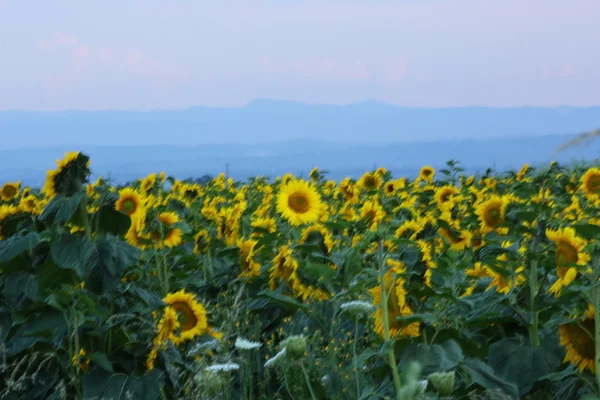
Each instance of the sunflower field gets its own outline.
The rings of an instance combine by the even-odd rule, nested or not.
[[[48,172],[43,189],[21,187],[19,182],[7,182],[0,188],[0,399],[517,399],[553,399],[598,398],[600,391],[600,173],[599,165],[557,164],[467,177],[455,161],[442,170],[424,166],[416,179],[399,178],[382,168],[365,173],[359,180],[328,181],[325,172],[313,169],[308,180],[289,175],[270,180],[258,176],[241,183],[221,175],[202,186],[157,173],[123,187],[101,179],[91,182],[90,159],[83,153],[71,152]]]

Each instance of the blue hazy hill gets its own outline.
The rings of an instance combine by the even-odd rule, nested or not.
[[[551,161],[591,160],[600,157],[600,140],[570,149],[556,157],[551,156],[555,149],[581,132],[600,127],[600,107],[512,108],[503,109],[476,107],[438,109],[404,108],[373,102],[365,102],[345,106],[317,105],[262,100],[237,108],[193,108],[188,110],[143,112],[111,111],[94,112],[74,111],[50,113],[13,111],[0,113],[0,182],[19,179],[30,185],[41,185],[46,172],[65,151],[80,150],[90,154],[95,175],[109,176],[119,183],[162,170],[179,178],[195,177],[224,171],[228,163],[231,176],[241,179],[256,175],[276,176],[288,172],[307,175],[313,166],[328,170],[332,179],[359,175],[375,166],[385,166],[397,175],[414,176],[422,165],[427,164],[440,168],[448,159],[458,160],[470,174],[493,167],[500,171],[518,168],[524,163],[539,164]]]
[[[296,139],[325,140],[340,143],[398,142],[432,140],[444,140],[573,134],[596,128],[600,125],[600,107],[508,108],[465,107],[459,108],[406,108],[375,102],[364,102],[347,105],[313,105],[283,101],[257,100],[243,107],[227,108],[196,107],[185,110],[140,112],[122,111],[97,111],[32,112],[22,111],[0,112],[0,149],[28,147],[107,145],[113,146],[134,145],[192,145],[225,143],[252,144]]]

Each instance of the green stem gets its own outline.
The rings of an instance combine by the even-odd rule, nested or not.
[[[385,285],[385,257],[383,251],[383,243],[381,240],[378,254],[379,262],[379,275],[381,291],[381,297],[382,299],[381,303],[383,319],[384,333],[384,338],[386,343],[390,342],[390,337],[389,320],[387,302],[388,294],[387,296]],[[396,391],[396,399],[401,400],[401,383],[394,352],[393,345],[388,352],[388,362],[392,371],[393,379]]]
[[[354,371],[356,383],[356,397],[359,398],[361,393],[360,388],[360,384],[358,370],[357,344],[358,339],[359,329],[358,318],[356,318],[355,323],[355,328],[353,345],[354,367]]]
[[[86,237],[89,241],[93,241],[93,238],[90,224],[87,209],[87,203],[85,200],[80,203],[79,209],[84,225],[86,236]]]
[[[282,373],[284,378],[284,382],[286,390],[288,393],[291,399],[294,400],[294,398],[289,387],[288,381],[287,378],[286,372],[282,367]]]
[[[536,298],[538,293],[537,260],[533,259],[530,264],[528,281],[529,279],[529,290],[530,288],[529,305],[531,318],[529,330],[530,332],[530,342],[532,347],[535,348],[539,345],[539,328],[538,313],[536,305]],[[533,240],[531,248],[531,252],[534,257],[540,242],[545,232],[545,224],[541,219],[538,223],[538,232]]]
[[[595,333],[594,331],[595,339],[595,373],[596,383],[598,387],[598,393],[600,393],[600,303],[600,288],[597,287],[593,289],[594,306],[595,312],[594,318],[595,326]],[[597,278],[595,281],[597,282]]]
[[[304,374],[305,380],[306,382],[312,398],[313,400],[317,400],[317,397],[313,389],[307,372],[305,368],[303,363],[301,361],[301,367]]]

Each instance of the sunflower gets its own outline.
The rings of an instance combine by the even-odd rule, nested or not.
[[[434,196],[436,201],[439,205],[443,205],[449,202],[459,193],[459,189],[454,186],[450,185],[446,185],[437,189]]]
[[[522,181],[527,173],[530,169],[529,164],[525,163],[527,164],[524,164],[518,173],[516,177],[516,178],[518,181]]]
[[[419,337],[420,322],[414,322],[406,325],[396,317],[406,316],[414,313],[406,301],[406,290],[404,286],[405,282],[402,276],[406,269],[402,262],[388,258],[387,265],[391,267],[385,274],[383,278],[385,291],[388,293],[387,302],[387,310],[390,336],[394,338],[398,336],[403,337]],[[382,302],[383,298],[381,284],[369,290],[373,297],[373,303],[377,308],[374,314],[375,322],[375,332],[384,338],[384,320]]]
[[[591,168],[581,177],[582,189],[585,194],[588,198],[596,198],[600,197],[600,168]]]
[[[574,322],[560,325],[559,334],[560,345],[564,346],[566,350],[566,355],[563,362],[569,362],[576,367],[582,372],[587,369],[595,374],[595,341],[594,337],[595,333],[595,310],[593,306],[589,305],[584,315],[584,318]]]
[[[225,241],[227,246],[232,246],[236,244],[239,237],[240,225],[240,217],[236,214],[234,209],[230,207],[220,209],[217,221],[217,238]]]
[[[85,182],[89,173],[89,166],[90,162],[88,157],[78,152],[65,153],[65,157],[61,160],[56,160],[57,169],[48,171],[42,191],[47,198],[51,199],[60,193],[70,196],[77,192]]]
[[[329,254],[332,250],[335,244],[334,240],[331,233],[324,225],[320,224],[316,224],[306,228],[302,230],[301,237],[299,242],[303,244],[313,240],[317,241],[325,254]]]
[[[257,230],[250,235],[253,237],[258,237],[262,235],[262,233],[271,233],[276,232],[277,228],[277,222],[275,218],[263,217],[259,217],[251,221],[251,227]]]
[[[194,237],[194,254],[203,254],[208,250],[210,242],[210,238],[208,230],[202,228]]]
[[[145,178],[141,181],[140,186],[141,189],[143,193],[148,194],[153,191],[156,185],[157,177],[156,173],[151,173]]]
[[[38,202],[37,198],[33,195],[28,195],[21,197],[21,198],[19,202],[19,207],[21,211],[28,213],[36,214],[40,214],[41,213],[38,206]]]
[[[160,349],[165,346],[165,342],[174,335],[176,331],[180,326],[177,313],[174,308],[165,306],[163,316],[157,325],[157,329],[158,333],[153,341],[153,346],[147,358],[146,363],[147,372],[154,369],[157,356]]]
[[[435,172],[434,168],[430,166],[425,166],[421,168],[419,175],[419,179],[428,182],[434,181],[433,180]]]
[[[582,251],[588,243],[583,239],[577,237],[574,228],[566,228],[553,231],[549,229],[545,230],[547,238],[556,244],[556,254],[555,258],[557,275],[557,281],[551,287],[549,291],[559,297],[562,287],[567,286],[574,280],[577,275],[577,268],[569,264],[575,264],[583,266],[590,260],[590,256]]]
[[[384,219],[386,214],[382,206],[376,201],[368,201],[363,204],[360,210],[360,214],[361,220],[365,221],[370,230],[376,230],[380,222]]]
[[[421,222],[414,220],[406,220],[395,232],[395,237],[399,239],[406,238],[411,240],[415,240],[420,233],[424,230],[425,226]]]
[[[115,208],[116,210],[125,214],[132,218],[132,219],[144,215],[143,198],[140,193],[130,188],[125,188],[119,191],[119,198],[115,204]]]
[[[315,167],[310,171],[309,175],[312,181],[316,182],[319,180],[320,176],[320,172],[318,168],[316,167]]]
[[[7,231],[6,223],[15,216],[19,214],[19,210],[18,207],[11,205],[5,205],[0,205],[0,240],[3,240],[12,235],[12,233]],[[10,231],[10,227],[8,230]]]
[[[170,248],[178,246],[183,241],[183,230],[172,226],[179,222],[179,217],[173,212],[163,212],[158,215],[158,220],[161,224],[161,229],[152,231],[150,235],[156,247],[161,248],[163,245]]]
[[[441,235],[450,245],[450,249],[456,251],[463,250],[470,245],[472,236],[470,232],[461,230],[451,225],[451,230],[443,227],[438,228]]]
[[[180,324],[179,335],[171,334],[169,337],[174,344],[178,345],[190,340],[207,332],[208,326],[206,311],[203,305],[197,301],[195,297],[192,293],[188,293],[183,290],[174,293],[170,293],[162,300],[178,313],[178,320]]]
[[[314,188],[308,182],[301,180],[292,180],[285,184],[281,187],[277,199],[277,210],[291,225],[296,226],[314,222],[318,220],[320,216],[320,211],[322,207],[320,196]]]
[[[394,195],[398,189],[398,185],[396,181],[388,181],[390,182],[386,182],[384,186],[384,192],[387,197],[390,197]]]
[[[371,173],[367,172],[361,177],[357,183],[358,187],[365,190],[375,190],[380,187],[382,182],[381,175],[376,173]]]
[[[0,198],[5,201],[8,201],[18,196],[20,191],[20,182],[16,182],[14,183],[10,182],[6,182],[0,189]]]
[[[294,296],[305,300],[310,297],[320,300],[326,300],[331,296],[326,291],[319,288],[315,288],[308,285],[303,282],[299,274],[299,269],[300,265],[298,261],[294,256],[292,248],[288,245],[284,245],[280,249],[278,253],[272,260],[272,266],[269,271],[269,285],[271,290],[275,290],[278,282],[283,281],[290,287]]]
[[[261,264],[254,259],[254,252],[257,241],[253,240],[239,240],[237,244],[239,249],[239,264],[241,271],[238,277],[243,277],[250,278],[255,277],[260,275],[260,270]]]
[[[499,233],[504,233],[507,231],[501,228],[501,226],[505,219],[505,216],[508,203],[505,198],[494,196],[493,197],[479,205],[475,211],[481,223],[480,227],[482,235],[483,234],[493,231],[497,231]]]

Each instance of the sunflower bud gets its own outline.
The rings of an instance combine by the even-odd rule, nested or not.
[[[296,336],[291,336],[281,342],[282,347],[285,348],[287,356],[292,360],[296,360],[302,358],[306,352],[307,342],[305,337],[301,335],[294,335]]]
[[[446,396],[451,394],[454,388],[455,376],[455,372],[436,372],[438,373],[433,373],[428,376],[428,379],[439,394]]]

